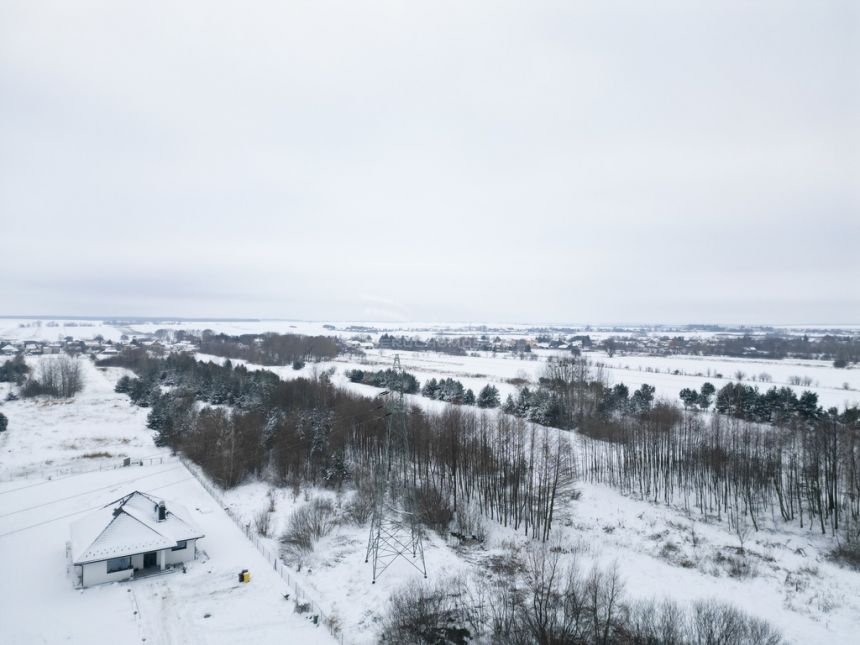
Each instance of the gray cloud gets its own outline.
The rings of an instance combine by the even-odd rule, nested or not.
[[[10,2],[0,6],[0,249],[0,314],[152,315],[587,321],[860,322],[860,216],[860,89],[858,11],[850,1],[679,2],[390,2],[236,3]]]

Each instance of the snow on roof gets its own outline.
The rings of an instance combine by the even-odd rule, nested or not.
[[[180,541],[202,538],[203,534],[191,520],[186,508],[176,503],[166,501],[136,490],[128,495],[71,524],[72,559],[75,565],[174,547]],[[164,501],[167,512],[165,521],[158,521],[158,501]]]
[[[16,348],[10,344],[5,344],[1,349],[6,352],[17,352]]]

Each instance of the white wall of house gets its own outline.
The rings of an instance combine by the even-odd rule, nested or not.
[[[126,580],[131,578],[134,572],[133,568],[112,573],[107,573],[107,561],[101,561],[97,562],[89,563],[83,565],[83,576],[82,585],[85,587],[111,582]]]
[[[186,548],[176,551],[170,550],[166,550],[166,563],[167,565],[187,562],[195,559],[196,551],[196,540],[188,540]]]
[[[86,587],[111,582],[127,580],[133,577],[135,571],[143,568],[144,554],[136,554],[131,556],[132,569],[109,573],[107,571],[107,561],[94,562],[75,566],[83,568],[83,576],[82,585]],[[157,565],[161,568],[194,560],[196,556],[196,540],[188,540],[184,549],[179,550],[165,549],[159,551],[156,559]]]

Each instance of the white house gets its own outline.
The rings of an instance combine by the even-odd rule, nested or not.
[[[182,506],[142,492],[135,491],[71,524],[70,559],[79,585],[85,587],[103,583],[124,580],[158,571],[195,559],[197,554],[196,541],[205,536],[191,519],[188,511]]]

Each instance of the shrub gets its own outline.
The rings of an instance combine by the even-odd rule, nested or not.
[[[8,419],[4,414],[0,413],[0,432],[3,432],[7,430],[8,424]]]
[[[457,601],[459,594],[451,592],[462,584],[456,580],[442,580],[434,585],[424,584],[409,584],[392,595],[387,616],[383,623],[380,641],[386,643],[401,643],[437,645],[464,645],[470,641],[472,636],[468,627],[462,606]]]
[[[287,530],[281,538],[281,542],[286,553],[293,555],[300,555],[313,550],[314,543],[319,539],[329,534],[337,524],[333,504],[329,500],[317,497],[297,509],[290,518]]]
[[[292,369],[297,371],[303,369],[305,366],[305,361],[301,359],[297,359],[292,362]]]
[[[753,645],[777,645],[783,641],[779,632],[765,621],[748,615],[736,608],[726,603],[711,599],[694,602],[688,628],[688,642],[699,643],[717,643]]]
[[[860,542],[855,540],[850,542],[844,541],[840,541],[838,545],[831,550],[828,555],[833,560],[843,565],[858,571],[860,571]],[[0,422],[1,427],[3,422]]]
[[[373,512],[376,493],[375,487],[371,478],[360,478],[355,482],[356,486],[356,490],[346,507],[346,515],[349,521],[357,525],[364,525],[370,518]]]
[[[254,516],[254,523],[258,534],[264,537],[268,537],[271,526],[271,516],[268,509],[263,509]]]

